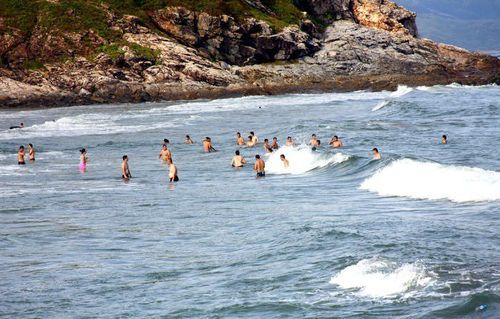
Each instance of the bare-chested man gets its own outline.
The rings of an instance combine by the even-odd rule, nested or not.
[[[281,154],[280,157],[281,161],[283,162],[284,168],[288,168],[289,166],[289,161],[286,159],[284,154]]]
[[[278,141],[277,137],[273,137],[273,140],[271,144],[271,148],[275,150],[278,149],[279,149]]]
[[[18,164],[21,165],[25,165],[25,151],[24,146],[20,146],[18,152],[17,156],[18,158]]]
[[[372,152],[373,154],[373,160],[379,160],[381,159],[381,155],[378,150],[377,148],[373,148]]]
[[[246,147],[254,147],[256,144],[253,137],[250,134],[248,137],[248,140],[246,144]]]
[[[233,158],[231,163],[232,167],[239,168],[239,167],[243,167],[246,162],[246,161],[243,156],[240,155],[240,151],[238,150],[235,151],[235,155]]]
[[[294,146],[294,142],[292,138],[293,137],[288,136],[286,142],[286,146]]]
[[[210,137],[206,137],[203,141],[203,146],[204,152],[209,153],[209,152],[213,152],[217,151],[213,148],[212,144],[211,139]]]
[[[252,141],[255,146],[258,142],[258,138],[252,130],[250,133],[251,138],[252,136]]]
[[[270,140],[266,139],[264,141],[264,149],[265,149],[267,153],[272,153],[273,151],[272,147],[269,145],[269,141]]]
[[[245,141],[243,137],[242,137],[240,132],[237,132],[236,137],[236,144],[239,146],[245,145]]]
[[[256,171],[257,177],[264,177],[265,175],[265,162],[259,157],[261,156],[257,154],[255,157],[256,159],[256,161],[254,165],[254,170]]]
[[[171,152],[168,148],[166,144],[163,144],[162,149],[159,155],[159,158],[163,159],[162,160],[168,164],[171,163],[172,159],[172,155]]]
[[[175,164],[172,161],[169,166],[169,181],[171,182],[175,182],[179,181],[177,168]]]
[[[312,136],[309,142],[309,145],[312,147],[317,147],[318,145],[318,140],[316,134],[312,134]]]
[[[185,138],[184,143],[187,144],[194,144],[194,142],[191,138],[190,135],[186,135]]]
[[[29,160],[31,161],[35,161],[35,156],[36,154],[33,144],[29,143],[28,147],[29,153]]]
[[[122,179],[127,180],[128,180],[132,177],[130,171],[128,161],[128,156],[126,155],[125,154],[122,158],[121,170],[122,172]]]
[[[335,148],[339,148],[343,147],[343,142],[337,137],[339,136],[334,136],[331,140],[329,144],[333,147]]]
[[[441,143],[443,144],[447,144],[447,136],[446,135],[442,135]]]

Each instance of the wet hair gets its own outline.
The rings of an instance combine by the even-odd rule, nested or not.
[[[321,143],[321,142],[318,138],[317,143],[318,147]]]
[[[31,143],[28,144],[28,145],[33,148],[33,144]]]
[[[447,136],[446,135],[442,135],[442,138],[447,139]]]
[[[292,139],[291,136],[288,136],[287,139]]]
[[[378,151],[379,153],[378,148],[373,148],[372,151],[374,151],[378,153]]]
[[[286,155],[282,154],[281,153],[280,158],[284,158],[283,159],[286,157],[284,156]]]
[[[260,159],[260,155],[256,154],[258,155],[255,155],[255,157],[256,159]]]
[[[168,144],[169,142],[169,140],[167,139],[165,139],[163,140],[165,144]]]
[[[248,139],[252,140],[252,136],[250,135],[249,134]]]
[[[204,138],[209,141],[210,139],[211,138],[207,136],[207,137]]]
[[[266,138],[265,140],[264,138],[264,142],[268,142],[270,141]]]
[[[189,139],[190,139],[190,135],[186,135],[186,138]]]
[[[273,140],[277,140],[277,137],[273,137]]]
[[[239,132],[236,133],[237,136],[241,136],[241,133]]]
[[[24,149],[24,146],[22,145],[18,148],[20,149]]]
[[[162,147],[167,147],[167,145],[165,144],[163,144]]]
[[[250,131],[250,135],[254,135],[256,134],[252,131]]]
[[[238,150],[236,150],[235,153],[236,155],[240,155],[240,151]]]
[[[20,126],[24,126],[24,123],[22,122],[21,121]]]
[[[86,151],[85,147],[84,149],[83,147],[80,151],[81,154],[85,153]]]
[[[127,155],[123,155],[122,159],[124,160],[128,158],[128,156]]]
[[[338,136],[336,134],[334,137],[335,140],[338,140]]]
[[[316,134],[312,134],[312,137],[316,137]]]

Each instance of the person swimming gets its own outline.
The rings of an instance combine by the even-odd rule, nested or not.
[[[281,161],[283,162],[284,168],[288,168],[289,166],[289,161],[286,159],[284,154],[281,154],[280,157]]]
[[[252,141],[255,146],[258,142],[258,138],[255,134],[253,130],[252,132],[251,130],[250,135],[252,137]]]
[[[381,154],[380,154],[378,149],[377,148],[373,148],[372,150],[373,156],[373,160],[380,160],[381,158]]]
[[[271,144],[271,148],[275,150],[278,149],[279,149],[278,141],[277,137],[273,137],[273,140]]]
[[[166,144],[163,144],[162,149],[159,154],[159,158],[160,158],[165,162],[168,164],[171,162],[172,158],[172,156],[171,152],[168,148]]]
[[[253,147],[255,146],[255,142],[253,137],[250,134],[248,137],[248,140],[246,144],[246,147]]]
[[[29,143],[28,146],[29,156],[29,160],[31,161],[35,161],[35,152],[36,154],[33,144]]]
[[[22,144],[19,148],[17,156],[18,160],[18,165],[25,165],[25,150],[23,145]]]
[[[210,137],[206,137],[203,141],[203,146],[204,152],[209,153],[209,152],[213,152],[217,151],[213,148],[212,144],[211,139]]]
[[[338,148],[343,147],[343,142],[338,138],[339,137],[335,135],[331,140],[329,144],[330,145],[334,148]]]
[[[286,142],[286,146],[294,146],[295,144],[292,138],[293,137],[288,136]]]
[[[22,122],[17,126],[12,126],[8,129],[19,129],[24,128],[24,123]]]
[[[441,143],[443,144],[447,144],[447,136],[446,135],[442,135]]]
[[[86,170],[88,161],[89,161],[85,147],[80,150],[80,162],[79,167],[81,172],[85,172]]]
[[[235,151],[235,157],[234,155],[231,162],[231,166],[236,168],[243,167],[246,162],[246,161],[243,156],[240,155],[240,151],[238,150]]]
[[[122,160],[121,168],[122,174],[121,178],[125,180],[130,180],[128,179],[132,178],[131,173],[129,168],[128,157],[127,155],[123,155]]]
[[[260,155],[256,154],[255,157],[256,161],[254,165],[254,170],[256,171],[257,177],[264,177],[265,175],[265,162],[261,159]]]
[[[312,134],[312,136],[309,142],[309,145],[313,147],[317,147],[318,145],[318,140],[316,134]]]
[[[179,181],[178,175],[178,171],[176,166],[172,161],[169,166],[169,181],[170,183]]]
[[[270,140],[266,139],[264,141],[264,149],[265,149],[267,153],[272,153],[273,151],[272,147],[269,145],[269,141]]]
[[[191,138],[190,135],[186,135],[185,138],[184,143],[187,144],[194,144],[194,142]]]
[[[245,141],[243,137],[242,137],[240,132],[237,132],[236,135],[236,145],[240,146],[245,145]]]

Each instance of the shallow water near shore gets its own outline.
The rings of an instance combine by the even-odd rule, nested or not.
[[[204,101],[91,106],[0,112],[0,253],[0,318],[500,318],[500,160],[498,153],[500,134],[500,86],[474,87],[451,85],[413,88],[401,87],[395,92],[365,92],[249,97]],[[257,180],[250,166],[235,170],[230,165],[237,130],[245,136],[254,130],[261,140],[276,136],[283,145],[287,136],[293,136],[299,146],[266,155],[267,176]],[[168,184],[168,168],[157,159],[164,138],[168,137],[181,182]],[[17,166],[16,148],[33,142],[37,150],[37,162]],[[119,179],[121,156],[128,153],[133,178],[128,184]],[[84,146],[91,160],[86,173],[78,170],[79,151]],[[201,138],[211,136],[217,153],[203,154]],[[326,146],[333,135],[339,135],[346,146],[338,151]],[[251,164],[256,153],[264,154],[262,146],[240,150]],[[304,145],[315,132],[323,145],[316,152]],[[379,147],[383,160],[370,161],[372,147]],[[286,153],[291,168],[284,170],[278,156]],[[185,134],[190,134],[196,143],[188,146],[182,143]],[[448,134],[450,144],[440,145],[441,134]],[[6,129],[23,121],[25,129]]]

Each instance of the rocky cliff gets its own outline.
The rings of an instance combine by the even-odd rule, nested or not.
[[[471,84],[484,84],[499,78],[500,61],[496,58],[419,38],[415,22],[415,14],[387,0],[289,0],[161,1],[126,7],[119,1],[39,0],[35,8],[9,7],[0,9],[0,106],[45,106],[113,102],[136,102],[158,100],[208,98],[246,94],[268,94],[320,90],[390,89],[400,84],[421,85],[456,82]]]

